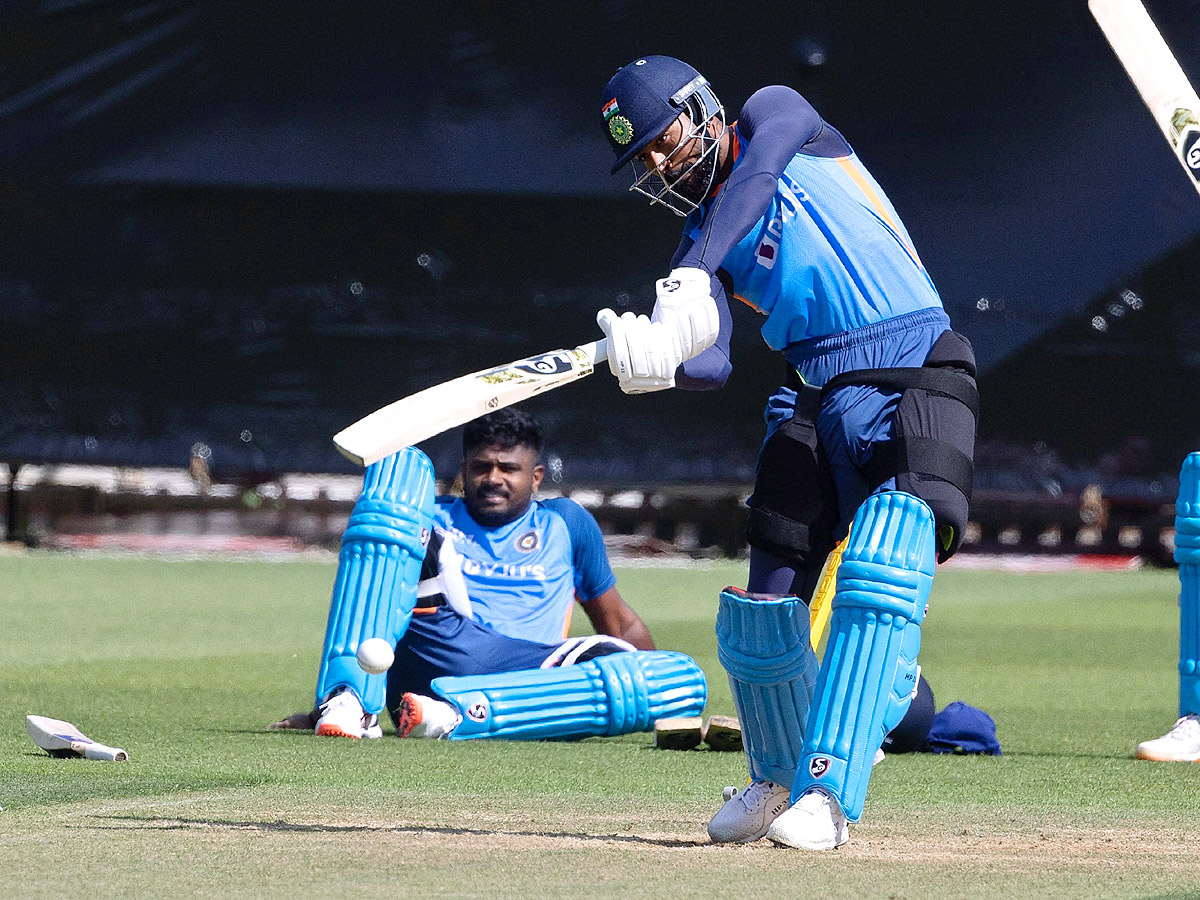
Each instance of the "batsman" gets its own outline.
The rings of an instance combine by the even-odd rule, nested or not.
[[[721,387],[730,374],[731,296],[763,315],[763,340],[786,359],[785,381],[769,399],[747,529],[751,552],[747,590],[728,588],[720,594],[716,628],[719,656],[727,671],[743,729],[751,781],[722,806],[707,827],[714,842],[748,842],[764,837],[784,846],[830,850],[848,841],[848,824],[861,818],[873,759],[885,735],[902,720],[918,683],[920,632],[936,563],[947,560],[961,543],[971,491],[978,404],[973,350],[966,338],[952,331],[940,297],[893,205],[843,136],[791,88],[775,85],[756,91],[731,123],[707,80],[691,66],[673,57],[647,55],[616,71],[599,99],[603,129],[616,158],[611,173],[633,164],[633,189],[685,218],[682,235],[650,316],[601,310],[596,319],[609,340],[609,365],[625,393]],[[810,647],[808,604],[828,553],[849,534],[837,577],[826,649],[819,666]]]

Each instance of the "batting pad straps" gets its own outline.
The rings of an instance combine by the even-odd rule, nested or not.
[[[394,646],[409,626],[423,559],[432,529],[435,498],[434,474],[429,458],[419,450],[406,448],[366,468],[362,491],[344,531],[332,596],[316,693],[318,704],[333,689],[342,685],[354,689],[368,713],[379,713],[384,707],[386,675],[368,675],[358,664],[355,654],[361,641],[378,636]]]
[[[893,491],[873,495],[858,509],[838,573],[828,639],[809,717],[803,755],[793,786],[792,799],[797,800],[811,787],[822,787],[835,797],[849,821],[857,821],[861,816],[874,755],[887,733],[899,723],[909,706],[918,681],[917,655],[920,647],[920,628],[936,565],[933,515],[926,503],[909,494]]]
[[[776,597],[750,594],[735,588],[727,588],[720,594],[716,626],[718,657],[727,674],[741,725],[751,778],[786,785],[792,784],[803,746],[805,720],[808,713],[817,672],[816,659],[809,640],[809,608],[795,596]]]
[[[1179,566],[1180,596],[1179,710],[1181,716],[1200,712],[1200,453],[1191,453],[1185,460],[1181,470],[1179,492],[1176,506],[1174,559]]]
[[[463,720],[449,737],[453,740],[488,738],[515,740],[571,739],[648,731],[659,718],[700,715],[707,698],[705,675],[693,659],[681,653],[662,651],[637,651],[616,653],[571,666],[525,670],[484,675],[439,677],[432,681],[433,691],[457,708]]]

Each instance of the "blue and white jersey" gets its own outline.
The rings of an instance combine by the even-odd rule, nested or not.
[[[533,502],[523,516],[499,528],[486,527],[473,520],[461,498],[439,498],[435,514],[435,528],[450,539],[461,560],[461,570],[470,604],[470,617],[510,637],[550,644],[565,638],[576,598],[586,603],[613,587],[616,580],[608,561],[601,532],[593,516],[575,502],[565,498]]]
[[[940,297],[893,205],[843,137],[792,89],[775,85],[756,92],[742,108],[738,121],[730,126],[733,166],[727,179],[689,216],[671,266],[698,267],[712,275],[712,294],[717,300],[722,325],[715,345],[682,366],[676,384],[687,389],[713,389],[723,383],[730,373],[729,346],[732,318],[727,306],[730,293],[766,317],[760,331],[768,346],[791,355],[788,348],[924,311],[942,309]]]
[[[765,342],[776,351],[801,341],[856,329],[926,308],[942,306],[937,291],[913,247],[912,240],[885,194],[854,154],[830,158],[796,153],[778,180],[776,190],[761,218],[724,258],[720,265],[733,280],[734,296],[767,317],[761,329]],[[698,220],[687,233],[694,241],[701,235]]]

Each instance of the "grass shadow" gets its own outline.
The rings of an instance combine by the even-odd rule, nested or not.
[[[1038,751],[1023,750],[1019,751],[1005,751],[1003,756],[1010,759],[1060,759],[1066,761],[1072,761],[1084,758],[1120,761],[1134,761],[1135,757],[1132,752],[1121,754],[1113,752],[1083,751],[1074,750],[1070,751]]]
[[[480,829],[444,826],[335,825],[289,822],[281,819],[270,822],[240,820],[202,819],[116,815],[103,815],[93,817],[123,823],[118,825],[73,824],[67,827],[111,831],[139,829],[166,831],[182,831],[206,828],[223,828],[249,831],[330,834],[375,833],[420,834],[440,834],[450,836],[495,836],[559,838],[601,843],[620,842],[670,848],[690,848],[710,846],[709,841],[647,838],[625,834],[593,834],[582,832],[570,832]]]

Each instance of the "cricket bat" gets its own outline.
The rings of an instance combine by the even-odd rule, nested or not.
[[[125,750],[104,745],[93,741],[85,735],[73,724],[63,721],[35,715],[26,715],[27,729],[34,742],[52,756],[61,757],[80,756],[90,759],[113,761],[128,761],[128,755]]]
[[[829,554],[824,562],[820,576],[810,604],[810,642],[818,659],[823,659],[828,633],[829,622],[832,610],[832,600],[836,590],[836,575],[849,539],[848,534]]]
[[[1140,0],[1089,0],[1089,8],[1126,71],[1196,189],[1200,192],[1200,99]]]
[[[366,467],[391,454],[490,412],[507,407],[536,395],[590,375],[596,365],[607,360],[607,339],[603,339],[570,349],[555,350],[463,376],[421,391],[381,408],[337,433],[333,440],[339,451],[350,460]]]

